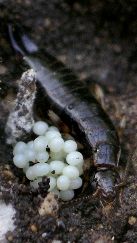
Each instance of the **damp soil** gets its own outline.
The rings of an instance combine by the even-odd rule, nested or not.
[[[62,1],[53,0],[49,1],[41,0],[36,1],[26,0],[14,0],[8,1],[4,0],[0,2],[0,20],[1,24],[0,45],[0,180],[1,190],[0,197],[7,203],[11,202],[16,210],[15,221],[16,229],[12,232],[8,232],[6,237],[9,242],[19,243],[48,242],[57,242],[57,240],[64,242],[98,243],[119,242],[132,243],[137,241],[137,140],[137,70],[136,50],[137,36],[137,19],[136,15],[137,5],[136,1],[119,1],[121,2],[100,0],[94,1]],[[64,63],[74,71],[82,82],[86,82],[89,89],[94,92],[104,108],[111,118],[118,132],[121,144],[122,152],[119,166],[119,170],[124,186],[119,188],[116,199],[110,203],[106,203],[99,197],[94,198],[90,190],[78,194],[72,202],[64,203],[59,200],[59,212],[55,214],[40,216],[38,210],[43,197],[40,191],[37,192],[30,189],[29,183],[21,171],[13,166],[12,161],[12,147],[6,145],[6,138],[4,132],[5,124],[10,110],[16,97],[18,80],[23,72],[29,68],[24,64],[19,62],[9,44],[6,25],[10,22],[22,25],[24,28],[40,47],[44,47],[49,52]]]

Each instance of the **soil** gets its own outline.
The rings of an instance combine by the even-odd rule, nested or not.
[[[95,0],[77,1],[53,0],[49,1],[41,0],[36,1],[26,0],[12,0],[9,2],[5,0],[0,1],[0,20],[1,24],[0,45],[0,137],[0,176],[1,192],[0,197],[7,203],[11,202],[16,210],[15,220],[16,228],[13,232],[8,232],[6,237],[9,242],[19,243],[48,242],[60,242],[103,243],[116,242],[133,243],[137,242],[137,141],[137,71],[136,49],[137,39],[137,16],[136,18],[137,4],[135,1],[123,1],[117,2],[113,0],[109,1]],[[86,82],[90,89],[94,90],[102,105],[111,118],[118,132],[120,139],[122,151],[119,167],[119,170],[122,180],[126,184],[119,189],[116,199],[110,203],[106,203],[99,197],[94,198],[92,192],[88,191],[78,194],[72,202],[64,203],[59,200],[59,210],[57,214],[41,216],[39,214],[38,209],[42,199],[40,191],[32,191],[27,180],[21,171],[13,166],[12,161],[12,147],[6,145],[6,138],[4,132],[5,124],[17,92],[17,80],[20,78],[22,71],[28,69],[25,64],[19,63],[10,47],[6,27],[9,22],[16,23],[22,25],[26,31],[40,47],[44,47],[47,51],[63,62],[74,71],[82,82]]]

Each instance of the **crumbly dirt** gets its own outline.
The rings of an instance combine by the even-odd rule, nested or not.
[[[99,0],[95,1],[85,0],[87,1],[55,0],[48,1],[42,0],[37,1],[25,0],[0,1],[0,21],[1,25],[0,38],[0,179],[1,191],[0,196],[6,203],[11,202],[16,210],[15,224],[17,229],[13,232],[7,232],[7,241],[16,243],[51,242],[58,240],[62,242],[101,243],[117,242],[132,243],[137,242],[137,141],[137,74],[136,46],[137,42],[137,19],[136,15],[137,5],[136,1],[121,1],[117,3],[113,0],[109,1]],[[70,202],[66,203],[59,201],[59,209],[56,214],[40,216],[38,210],[43,200],[40,191],[32,191],[27,180],[21,171],[13,166],[12,161],[12,148],[6,145],[4,130],[7,117],[17,93],[17,83],[23,71],[27,69],[27,66],[15,58],[15,54],[10,47],[6,32],[6,27],[9,22],[20,23],[40,47],[44,47],[49,52],[74,70],[81,81],[86,82],[91,90],[96,90],[96,94],[100,99],[102,105],[111,118],[118,132],[121,143],[122,151],[119,168],[120,173],[125,186],[119,188],[119,192],[114,202],[110,203],[105,203],[99,198],[94,198],[90,190],[78,194],[76,198]]]

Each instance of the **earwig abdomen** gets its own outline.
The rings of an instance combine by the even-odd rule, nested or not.
[[[50,105],[55,112],[60,115],[61,119],[69,125],[73,124],[74,129],[81,135],[81,138],[88,148],[90,154],[92,154],[94,166],[102,168],[117,167],[118,163],[119,147],[119,142],[117,134],[115,129],[113,125],[108,117],[104,111],[95,99],[88,91],[84,84],[80,83],[76,78],[72,80],[66,82],[65,75],[62,80],[63,72],[57,72],[52,70],[46,66],[50,61],[45,60],[46,64],[45,65],[41,64],[44,67],[42,71],[37,70],[37,68],[34,64],[33,58],[30,57],[31,61],[32,62],[28,61],[31,65],[37,72],[37,78],[46,92],[46,97],[50,104]],[[71,72],[67,70],[66,74],[67,76],[67,72]],[[40,60],[39,63],[40,66]]]

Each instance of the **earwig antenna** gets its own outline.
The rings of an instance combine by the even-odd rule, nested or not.
[[[16,29],[13,28],[15,27],[9,24],[8,26],[8,30],[10,39],[12,46],[13,47],[15,51],[19,52],[20,54],[24,56],[26,54],[24,53],[31,54],[32,54],[38,51],[38,46],[26,35],[24,34],[20,35],[19,36],[20,30],[19,33],[15,33],[17,32]],[[19,41],[19,45],[18,43]]]
[[[10,25],[8,25],[8,31],[11,43],[11,44],[15,51],[19,53],[23,56],[24,56],[24,52],[20,47],[17,42],[15,37],[14,36],[13,31],[13,27]]]

